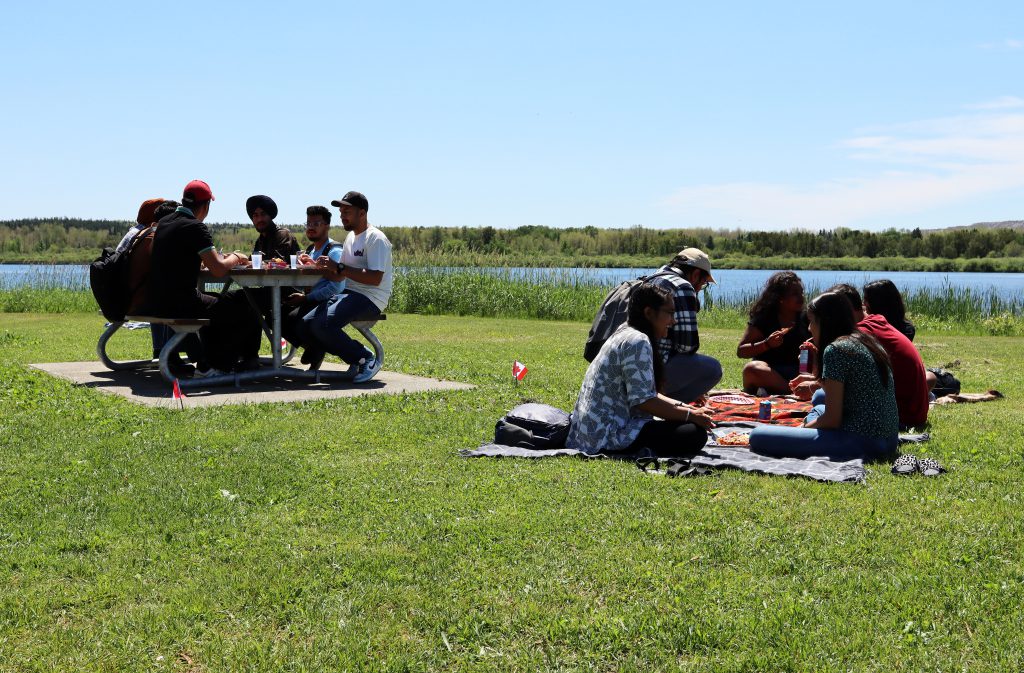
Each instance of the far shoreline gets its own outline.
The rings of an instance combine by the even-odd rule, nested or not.
[[[878,272],[963,273],[1024,273],[1024,257],[986,258],[891,258],[842,257],[832,258],[810,257],[726,257],[716,260],[712,254],[713,267],[719,269],[761,271],[769,270]],[[412,268],[446,267],[487,268],[585,269],[636,269],[657,268],[667,263],[667,259],[643,256],[559,257],[543,257],[480,255],[427,255],[406,259],[396,254],[395,265]],[[0,260],[0,266],[50,265],[55,266],[78,266],[90,264],[96,257],[69,256],[63,259],[33,257]]]

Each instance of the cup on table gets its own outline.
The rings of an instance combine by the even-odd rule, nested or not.
[[[298,261],[298,255],[296,254],[291,254],[290,257],[290,268],[293,269],[297,269]]]
[[[260,253],[252,253],[251,258],[252,268],[257,270],[262,268],[263,255]]]

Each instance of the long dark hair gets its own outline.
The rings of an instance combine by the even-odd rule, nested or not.
[[[870,308],[871,313],[882,314],[892,326],[899,330],[903,328],[905,321],[905,307],[901,293],[892,281],[888,279],[880,279],[866,284],[863,288],[864,298]]]
[[[749,314],[751,323],[761,322],[778,314],[780,299],[794,286],[798,286],[802,291],[803,285],[798,275],[791,271],[781,271],[773,274],[768,278],[760,295],[751,308]]]
[[[847,297],[833,292],[826,292],[813,299],[807,306],[808,315],[813,315],[818,324],[819,339],[815,344],[821,357],[816,358],[815,368],[817,375],[820,379],[824,350],[833,343],[847,339],[861,343],[870,353],[875,363],[879,378],[884,388],[887,388],[891,369],[891,364],[887,353],[874,337],[859,330],[854,321],[853,309]]]
[[[653,366],[656,389],[661,391],[663,380],[663,365],[658,344],[658,338],[654,332],[654,327],[644,312],[644,308],[650,308],[656,311],[660,310],[666,303],[673,300],[673,296],[671,292],[661,287],[648,283],[643,283],[634,289],[629,299],[627,325],[645,334],[650,341],[653,353]]]

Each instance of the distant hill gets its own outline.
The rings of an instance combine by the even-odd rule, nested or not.
[[[1009,220],[1011,221],[989,222],[981,222],[968,225],[963,225],[947,227],[939,229],[927,229],[921,231],[930,233],[937,232],[943,232],[968,229],[1005,229],[1024,230],[1024,220]]]

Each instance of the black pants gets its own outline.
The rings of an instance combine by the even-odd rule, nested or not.
[[[268,325],[272,324],[273,316],[271,287],[245,289],[237,288],[220,294],[220,300],[225,306],[225,313],[230,313],[238,323],[235,339],[235,347],[241,359],[249,359],[257,357],[262,344],[263,334],[258,314],[252,309],[254,303],[258,312],[263,315]],[[293,292],[293,288],[281,287],[282,299]],[[282,326],[286,320],[282,315]],[[286,308],[282,303],[282,309]]]
[[[308,313],[316,309],[318,303],[308,301],[294,307],[282,306],[282,336],[290,343],[298,347],[304,346],[304,333],[302,329],[302,319]]]
[[[700,451],[708,440],[708,435],[705,429],[691,422],[653,420],[646,423],[634,442],[630,445],[629,450],[649,449],[658,457],[688,457]]]
[[[183,341],[186,351],[191,359],[197,363],[200,369],[211,367],[225,371],[231,371],[242,355],[241,345],[252,341],[254,337],[258,340],[260,333],[259,325],[249,305],[224,300],[216,295],[199,294],[203,306],[202,317],[210,319],[212,323],[200,330],[198,341],[191,335]],[[194,356],[193,350],[198,345],[197,341],[201,343],[201,351]]]

